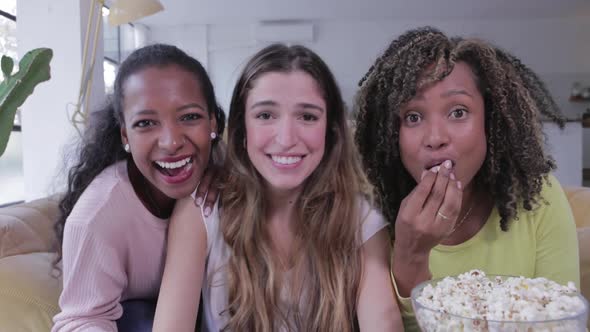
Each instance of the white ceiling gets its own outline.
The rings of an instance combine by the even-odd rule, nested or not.
[[[142,23],[153,26],[202,24],[237,23],[271,20],[311,20],[324,19],[328,20],[349,19],[369,20],[374,19],[431,19],[435,20],[476,18],[477,19],[513,19],[556,18],[574,16],[590,16],[590,0],[160,0],[165,7],[164,11],[141,20]]]

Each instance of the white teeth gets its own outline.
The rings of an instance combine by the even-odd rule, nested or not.
[[[303,158],[299,156],[298,157],[292,156],[284,157],[286,156],[278,156],[272,155],[271,157],[273,161],[274,161],[277,163],[287,165],[294,164],[298,162]]]
[[[157,165],[158,165],[163,168],[170,169],[174,169],[182,167],[186,165],[191,159],[191,157],[188,157],[184,159],[176,162],[168,163],[170,162],[155,161]]]

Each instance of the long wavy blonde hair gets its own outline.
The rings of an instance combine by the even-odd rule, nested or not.
[[[226,162],[226,181],[223,189],[221,227],[224,238],[233,253],[228,263],[229,305],[226,311],[230,320],[224,330],[237,331],[274,331],[284,327],[292,331],[353,331],[356,325],[356,306],[361,275],[361,217],[359,196],[371,200],[371,187],[363,172],[358,154],[353,143],[341,94],[334,78],[327,66],[315,53],[305,47],[274,44],[258,52],[247,64],[233,92],[228,123],[228,150]],[[274,252],[266,227],[265,214],[269,198],[265,196],[262,178],[252,164],[245,148],[245,105],[248,94],[257,78],[266,73],[302,71],[316,79],[326,102],[327,115],[326,151],[318,167],[304,183],[302,192],[296,202],[295,245],[290,262],[294,266],[287,277]]]

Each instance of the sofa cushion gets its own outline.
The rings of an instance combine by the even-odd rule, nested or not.
[[[571,207],[576,224],[578,228],[583,227],[590,227],[590,188],[586,187],[563,187]]]
[[[34,252],[47,252],[55,249],[56,241],[54,226],[59,214],[57,196],[55,196],[7,207],[0,209],[0,258],[8,256]]]
[[[48,253],[31,253],[33,254],[17,255],[0,259],[0,320],[1,324],[0,331],[18,332],[23,331],[47,331],[51,329],[53,316],[59,312],[58,300],[62,287],[61,278],[54,277],[55,273],[52,269],[52,264],[56,254]]]

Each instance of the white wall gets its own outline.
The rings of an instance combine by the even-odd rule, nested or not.
[[[77,102],[81,73],[82,45],[89,2],[84,0],[62,0],[58,1],[46,0],[19,0],[17,4],[18,11],[17,32],[19,56],[29,50],[38,47],[49,47],[53,49],[54,55],[51,64],[51,79],[39,85],[22,107],[23,160],[26,200],[30,200],[63,190],[64,178],[61,172],[64,164],[63,148],[76,138],[75,130],[67,119],[73,108],[71,104]],[[104,83],[102,76],[102,45],[99,45],[97,57],[98,61],[94,76],[96,85],[92,91],[93,99],[91,107],[104,98]]]
[[[564,19],[456,20],[433,21],[401,20],[315,20],[315,41],[302,43],[315,50],[331,67],[340,85],[346,104],[352,105],[358,82],[375,59],[389,44],[393,38],[411,28],[427,25],[434,26],[451,35],[464,35],[481,38],[494,42],[519,57],[543,78],[559,105],[569,118],[577,118],[586,105],[569,103],[568,98],[572,82],[579,80],[590,80],[590,20],[586,17]],[[234,83],[245,61],[264,45],[257,42],[253,33],[255,22],[234,24],[219,24],[183,26],[152,27],[152,41],[172,43],[188,50],[198,49],[205,52],[208,60],[208,70],[214,83],[220,104],[227,110]],[[564,135],[551,130],[549,141],[559,140],[559,174],[581,174],[582,131],[578,130],[570,132],[569,125]],[[590,135],[586,135],[584,163],[590,168]],[[561,179],[570,184],[582,183],[577,177]],[[190,34],[191,29],[208,31],[204,40],[201,34]]]
[[[562,185],[575,186],[582,186],[582,172],[581,168],[582,162],[582,145],[573,143],[582,141],[582,128],[580,122],[567,122],[565,130],[560,130],[556,124],[546,122],[543,127],[548,138],[547,147],[548,152],[552,155],[556,162],[558,167],[554,174]]]
[[[586,72],[586,73],[582,72],[578,73],[545,74],[541,76],[545,79],[548,88],[553,94],[557,102],[568,116],[578,118],[586,109],[590,108],[590,102],[571,102],[568,100],[570,91],[572,86],[572,82],[579,82],[583,83],[583,86],[590,86],[590,74]],[[590,128],[580,128],[580,134],[582,137],[581,155],[583,168],[587,168],[590,169]],[[572,146],[560,145],[560,149],[573,152],[578,146]]]
[[[174,44],[180,47],[188,54],[199,60],[206,69],[208,65],[207,38],[207,25],[182,25],[180,26],[161,27],[156,29],[152,28],[151,27],[148,40],[152,43],[161,42],[163,43]]]
[[[590,78],[590,61],[586,61],[590,53],[590,19],[586,18],[568,19],[503,20],[459,20],[431,21],[373,20],[369,21],[353,20],[327,20],[315,22],[315,41],[304,43],[320,54],[333,70],[342,88],[345,100],[350,103],[356,90],[356,84],[374,60],[388,45],[393,38],[410,28],[427,25],[432,25],[452,35],[457,34],[483,38],[494,42],[515,54],[544,78],[550,80],[555,77],[568,85],[558,85],[563,88],[559,93],[568,93],[571,86],[568,76],[576,78]],[[151,27],[152,41],[173,43],[187,50],[198,50],[206,52],[209,62],[210,75],[223,82],[221,86],[216,86],[220,96],[231,96],[226,90],[233,88],[233,82],[225,85],[225,80],[240,70],[241,66],[253,53],[264,45],[256,42],[253,32],[253,22],[240,24],[224,24],[181,26]],[[569,103],[562,103],[568,99],[564,96],[556,96],[566,110],[572,107]],[[205,42],[200,31],[208,29],[208,33]],[[227,104],[227,100],[221,99],[222,104]]]

